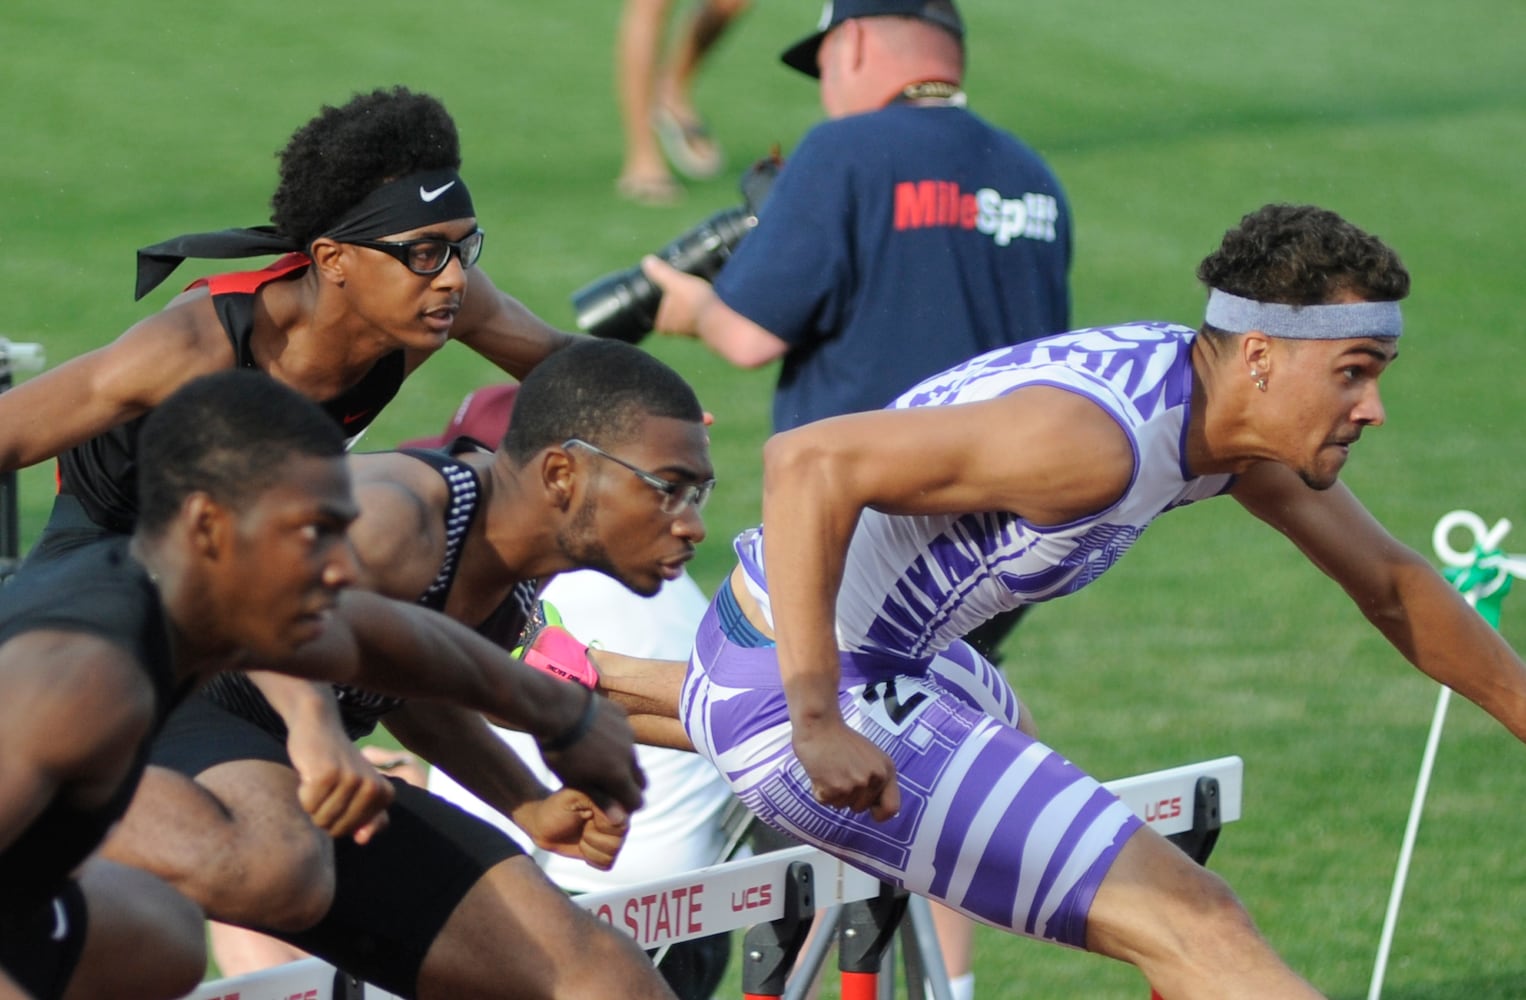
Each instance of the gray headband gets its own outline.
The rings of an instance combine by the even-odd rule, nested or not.
[[[1261,302],[1236,296],[1218,289],[1211,289],[1204,322],[1217,329],[1238,334],[1255,330],[1277,338],[1336,340],[1362,338],[1395,339],[1402,333],[1402,316],[1399,303],[1394,301],[1366,302],[1343,304],[1294,305]]]

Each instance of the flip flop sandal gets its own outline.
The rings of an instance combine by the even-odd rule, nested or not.
[[[682,187],[669,177],[620,177],[616,183],[617,193],[624,199],[646,206],[669,206],[678,203],[682,196]]]
[[[682,119],[664,106],[653,110],[653,127],[666,156],[678,172],[693,180],[707,180],[717,175],[724,166],[724,155],[702,121]]]

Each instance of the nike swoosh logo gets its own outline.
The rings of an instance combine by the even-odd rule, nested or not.
[[[372,411],[368,410],[364,410],[351,414],[346,414],[343,418],[343,423],[347,426],[370,415]]]
[[[432,202],[442,195],[448,190],[456,184],[454,180],[438,188],[431,190],[427,190],[421,185],[419,189],[420,198],[425,202]]]

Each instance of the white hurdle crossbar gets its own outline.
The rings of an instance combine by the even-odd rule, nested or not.
[[[395,995],[349,977],[319,958],[307,958],[239,976],[203,982],[186,1000],[398,1000]]]
[[[792,863],[805,862],[812,867],[815,904],[821,907],[867,899],[880,892],[878,880],[814,848],[802,846],[721,864],[635,885],[577,896],[574,900],[606,922],[629,934],[646,950],[780,919],[785,905],[785,886]],[[1162,836],[1191,833],[1199,783],[1206,778],[1216,782],[1218,792],[1216,824],[1236,821],[1242,816],[1243,762],[1239,756],[1230,756],[1107,782],[1106,786]],[[395,1000],[394,995],[355,981],[319,959],[311,958],[260,972],[202,983],[186,1000]]]

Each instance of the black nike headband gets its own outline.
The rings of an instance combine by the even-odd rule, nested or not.
[[[340,242],[368,240],[475,215],[469,191],[455,169],[444,168],[413,173],[380,185],[353,207],[322,235]],[[302,252],[309,250],[269,225],[184,235],[138,250],[135,300],[142,298],[162,282],[187,258],[224,259]]]

